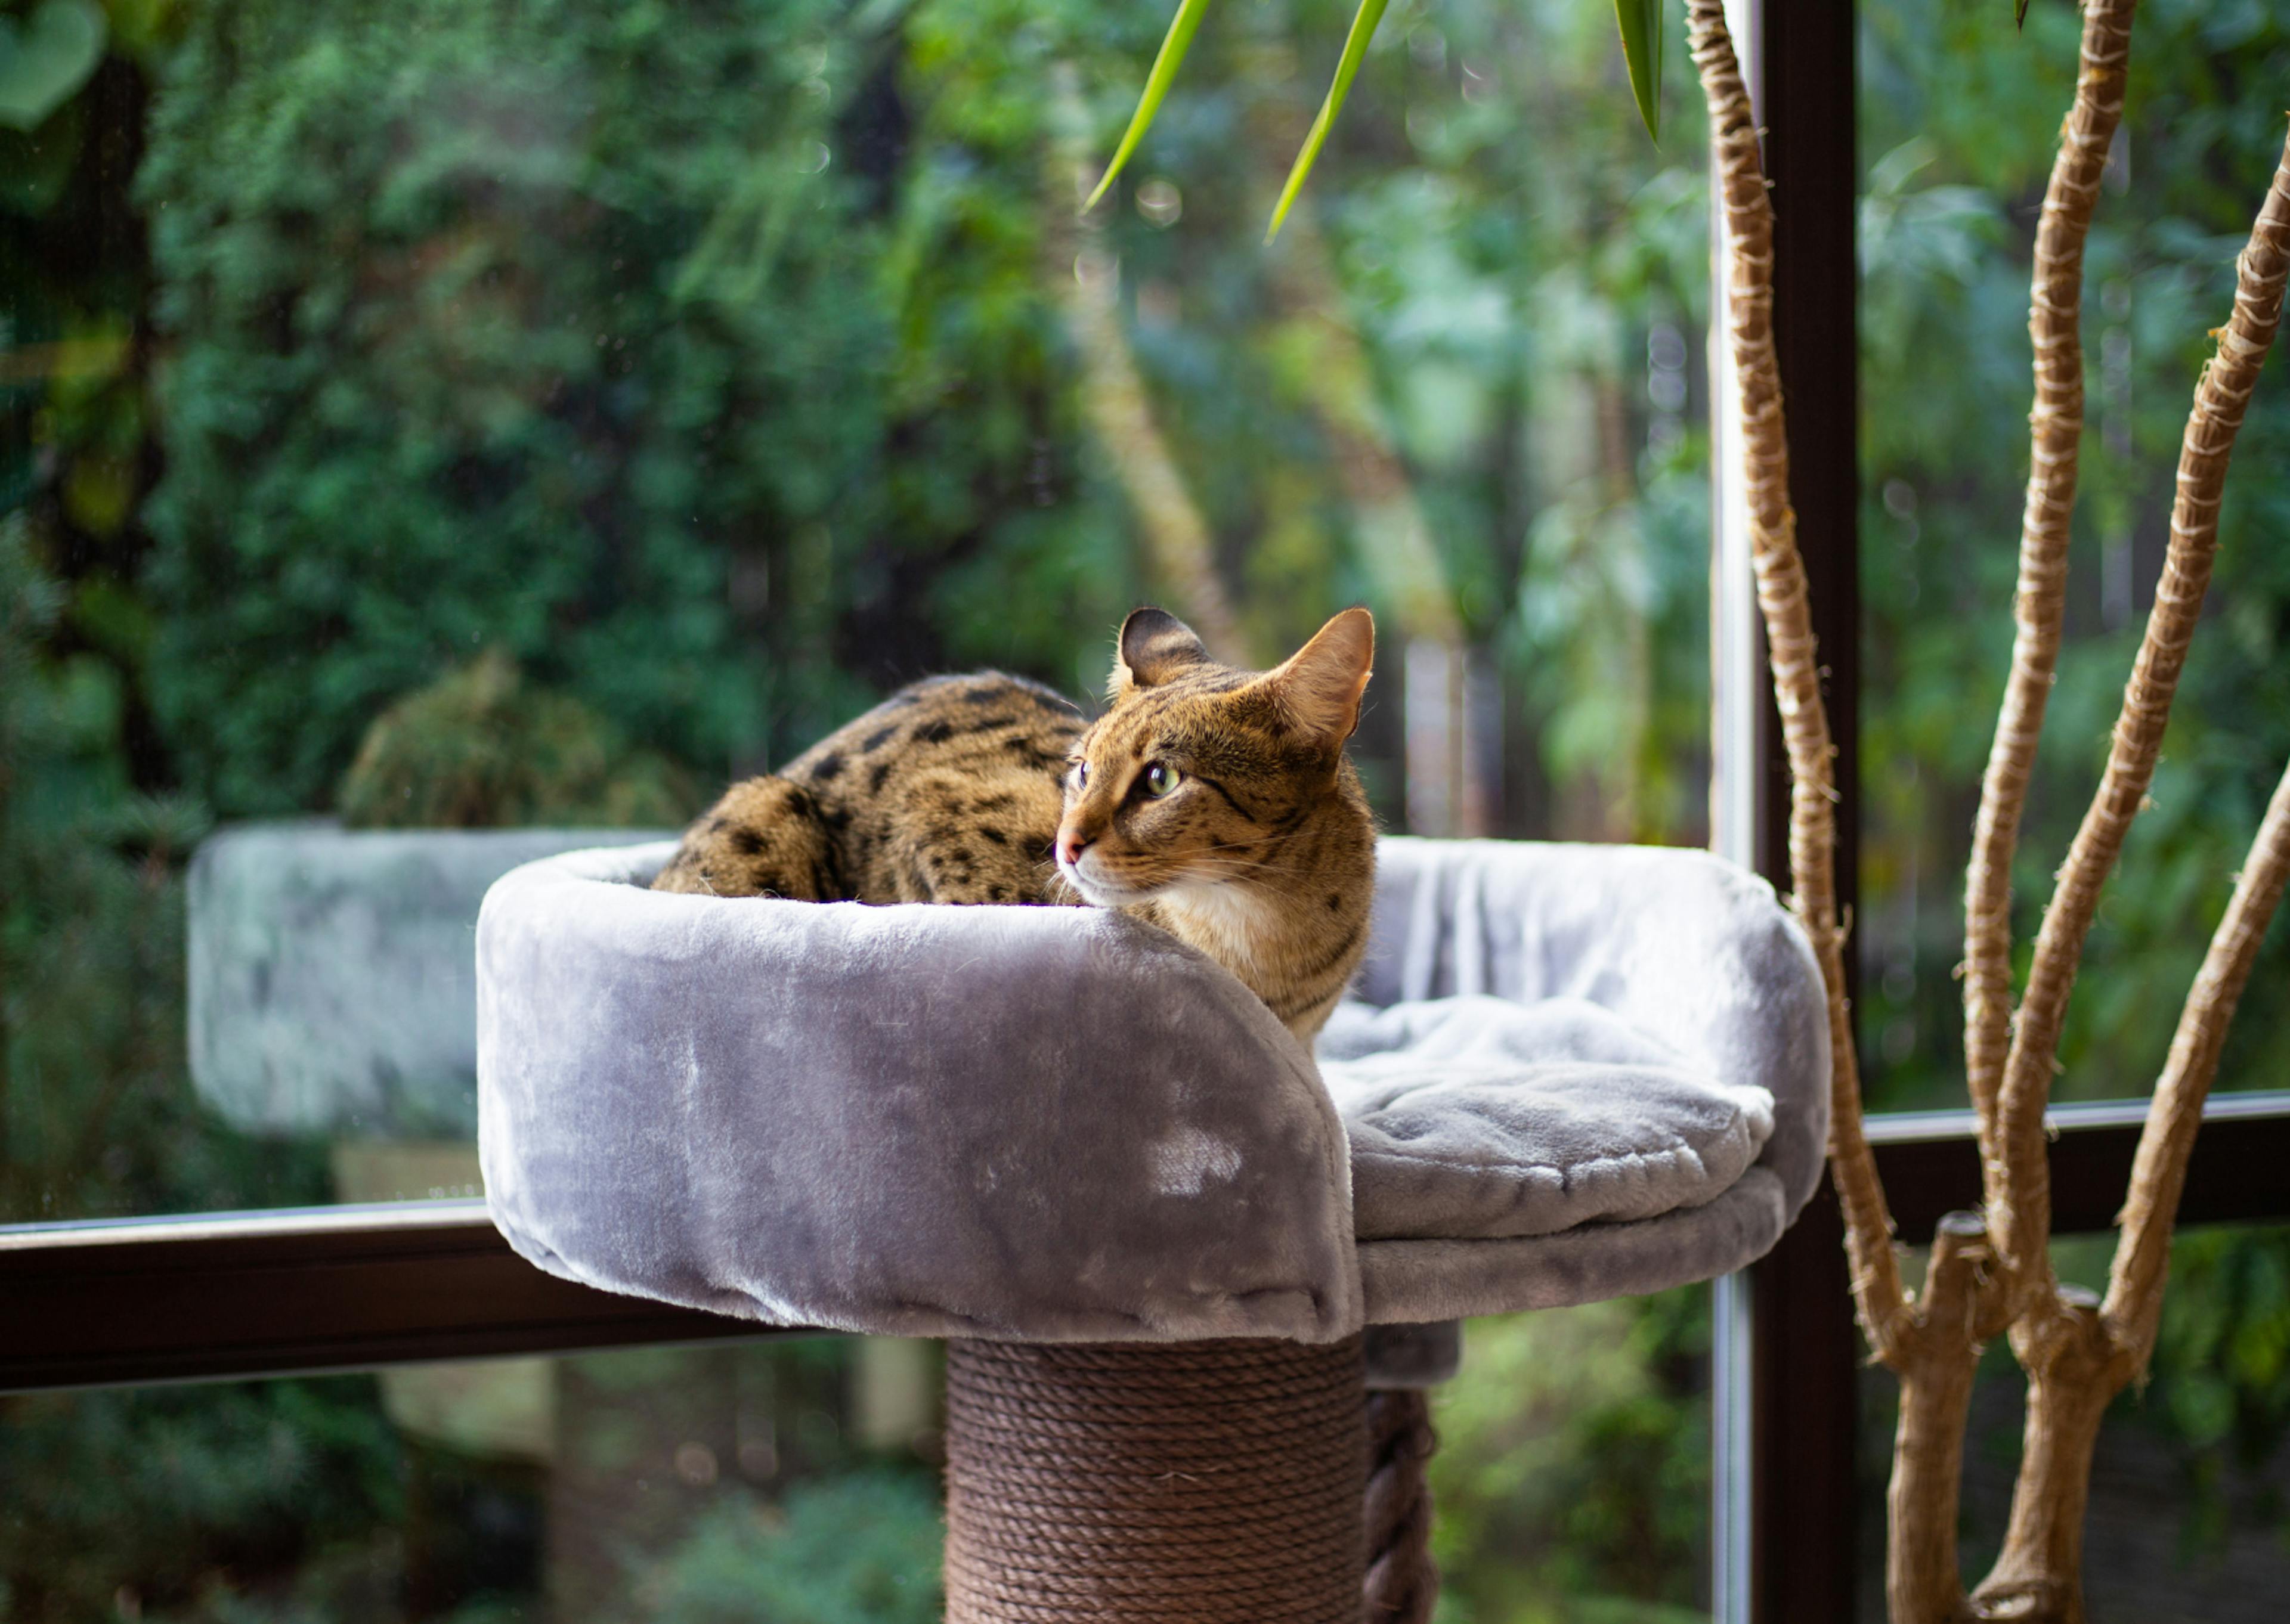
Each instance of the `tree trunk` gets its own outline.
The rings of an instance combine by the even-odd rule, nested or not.
[[[2013,1327],[2013,1347],[2029,1372],[2022,1456],[2004,1547],[1993,1569],[1974,1594],[1978,1617],[2041,1624],[2085,1624],[2080,1563],[2092,1462],[2101,1421],[2123,1381],[2115,1372],[2092,1292],[2065,1286],[2053,1303],[2040,1308]]]

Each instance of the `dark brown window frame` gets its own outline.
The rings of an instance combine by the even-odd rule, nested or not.
[[[478,1201],[453,1200],[0,1228],[0,1392],[202,1379],[236,1379],[645,1344],[830,1332],[778,1328],[601,1291],[543,1273],[510,1250]],[[1779,1526],[1793,1529],[1789,1571],[1805,1569],[1824,1487],[1798,1491],[1813,1461],[1803,1441],[1851,1418],[1852,1374],[1858,1366],[1834,1203],[1824,1189],[1775,1252],[1757,1267],[1760,1390],[1790,1395],[1786,1416],[1769,1404],[1760,1416],[1782,1430],[1760,1451],[1785,1480],[1766,1486]],[[2223,1096],[2212,1103],[2190,1170],[2182,1222],[2198,1224],[2290,1217],[2281,1168],[2290,1163],[2290,1092]],[[1942,1212],[1977,1203],[1980,1176],[1967,1116],[1951,1113],[1872,1118],[1870,1130],[1905,1241],[1924,1240]],[[2054,1204],[2062,1234],[2110,1227],[2137,1140],[2141,1101],[2065,1106],[2053,1112]],[[1772,1614],[1799,1619],[1829,1616],[1818,1610]]]

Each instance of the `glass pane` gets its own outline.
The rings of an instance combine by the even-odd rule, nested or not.
[[[2013,580],[2028,452],[2030,260],[2046,174],[2077,68],[2076,9],[2038,5],[2015,34],[2011,8],[1970,0],[1872,0],[1860,8],[1863,630],[1861,1016],[1871,1100],[1889,1109],[1961,1102],[1962,883],[1982,772],[2009,656]],[[2232,300],[2233,263],[2281,150],[2279,85],[2290,40],[2278,11],[2174,2],[2142,6],[2133,39],[2127,110],[2106,171],[2086,258],[2082,320],[2087,401],[2062,652],[2015,869],[2014,924],[2022,967],[2056,868],[2090,798],[2165,552],[2181,431],[2199,365]],[[2284,490],[2269,475],[2290,451],[2290,404],[2276,365],[2262,379],[2238,443],[2222,518],[2217,567],[2145,815],[2137,820],[2090,938],[2060,1060],[2059,1098],[2139,1095],[2152,1087],[2184,994],[2290,746],[2290,664],[2282,656],[2290,587]],[[2290,1056],[2290,1004],[2262,996],[2246,1000],[2219,1078],[2224,1088],[2278,1086]],[[2290,972],[2290,932],[2278,924],[2251,985],[2278,988]]]
[[[1590,7],[1473,1],[1389,17],[1304,206],[1268,249],[1262,226],[1339,48],[1349,11],[1329,0],[1261,6],[1205,35],[1159,125],[1107,204],[1077,220],[1074,186],[1110,148],[1166,18],[1158,4],[748,0],[719,6],[321,3],[127,7],[43,82],[34,129],[0,129],[7,311],[0,377],[0,1222],[475,1193],[468,925],[488,880],[540,852],[676,828],[716,794],[922,673],[994,664],[1087,695],[1106,679],[1109,628],[1137,602],[1163,600],[1269,664],[1350,601],[1380,612],[1385,654],[1355,751],[1387,828],[1700,842],[1706,829],[1706,234],[1698,120],[1678,82],[1659,149],[1635,125],[1607,19]]]
[[[0,1401],[0,1615],[13,1620],[167,1620],[187,1624],[355,1624],[424,1618],[480,1624],[625,1620],[813,1620],[847,1624],[932,1624],[939,1618],[938,1352],[927,1342],[820,1340],[410,1367],[369,1375],[57,1394]]]
[[[1709,1615],[1709,1288],[1696,1285],[1647,1297],[1467,1323],[1462,1372],[1435,1395],[1433,1418],[1442,1441],[1429,1475],[1435,1502],[1434,1550],[1442,1571],[1441,1617],[1477,1624],[1681,1624]]]
[[[2118,1397],[2099,1433],[2086,1530],[2085,1582],[2092,1624],[2186,1620],[2213,1624],[2255,1624],[2278,1617],[2290,1572],[2290,1225],[2203,1227],[2175,1237],[2163,1320],[2148,1384]],[[1968,1584],[1978,1582],[1999,1548],[2022,1448],[2025,1378],[2000,1342],[1984,1355],[1976,1383],[1965,1455],[1963,1558]],[[1861,1375],[1859,1620],[1882,1624],[1885,1495],[1899,1398],[1891,1373],[1872,1365]],[[2054,1262],[2062,1278],[2102,1288],[2114,1244],[2111,1237],[2077,1237],[2054,1244]]]
[[[825,1339],[408,1367],[370,1374],[0,1398],[0,1617],[26,1620],[142,1618],[192,1624],[349,1624],[420,1618],[489,1624],[628,1620],[923,1624],[939,1618],[941,1375],[935,1344],[885,1339]],[[1435,1401],[1444,1443],[1432,1471],[1447,1616],[1493,1624],[1575,1618],[1673,1624],[1706,1608],[1707,1290],[1694,1287],[1647,1300],[1472,1323],[1463,1374]]]

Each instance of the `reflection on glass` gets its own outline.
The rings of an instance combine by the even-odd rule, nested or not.
[[[2173,1243],[2170,1282],[2149,1380],[2118,1397],[2099,1435],[2085,1538],[2085,1585],[2092,1624],[2198,1619],[2207,1624],[2254,1624],[2277,1617],[2290,1564],[2290,1225],[2206,1227],[2181,1233]],[[2021,1452],[2024,1376],[2000,1343],[1985,1354],[1975,1387],[1965,1457],[1963,1560],[1969,1584],[1986,1572],[2000,1545]],[[1886,1619],[1883,1593],[1885,1474],[1890,1466],[1899,1388],[1891,1374],[1871,1364],[1861,1377],[1858,1618],[1869,1624]],[[2098,1289],[2104,1286],[2113,1236],[2056,1241],[2052,1254],[2061,1278]]]
[[[1443,1572],[1442,1615],[1493,1624],[1572,1620],[1680,1624],[1708,1618],[1709,1604],[1709,1288],[1695,1285],[1651,1296],[1468,1323],[1461,1374],[1435,1395],[1432,1418],[1443,1441],[1429,1474],[1436,1506],[1435,1553]]]
[[[195,1624],[353,1624],[414,1619],[484,1621],[805,1620],[825,1624],[927,1624],[940,1617],[935,1348],[925,1343],[824,1340],[412,1367],[360,1376],[40,1396],[0,1401],[0,1615],[13,1620],[146,1619]]]
[[[2009,658],[2013,583],[2027,457],[2029,257],[2060,121],[2071,98],[2079,20],[2072,8],[2034,8],[2020,36],[2010,16],[1969,0],[1888,0],[1861,7],[1863,697],[1861,1031],[1872,1101],[1888,1108],[1961,1103],[1962,886],[1982,771]],[[2290,44],[2278,15],[2174,4],[2142,7],[2132,47],[2128,103],[2089,236],[2082,315],[2087,403],[2062,653],[2015,868],[2014,937],[2027,944],[2094,787],[2164,555],[2181,432],[2201,360],[2232,299],[2232,264],[2280,151],[2278,83]],[[2290,405],[2275,378],[2254,399],[2228,484],[2216,571],[2152,789],[2091,934],[2062,1048],[2057,1098],[2141,1095],[2152,1088],[2182,998],[2290,744],[2290,663],[2280,658],[2290,584],[2278,542],[2290,516],[2276,470],[2290,450]],[[2217,1080],[2221,1088],[2277,1086],[2290,1059],[2290,1005],[2246,999]],[[2290,966],[2290,932],[2278,927],[2251,986],[2280,986]]]
[[[653,1620],[667,1624],[927,1624],[940,1616],[939,1356],[933,1344],[885,1339],[827,1339],[398,1368],[373,1374],[0,1398],[0,1616],[17,1620],[137,1619],[188,1624],[364,1624],[418,1619],[490,1624]],[[1431,1470],[1449,1608],[1491,1624],[1580,1616],[1668,1624],[1706,1608],[1707,1289],[1691,1287],[1647,1300],[1472,1323],[1463,1374],[1437,1397],[1445,1444]]]
[[[1117,196],[1077,219],[1074,178],[1101,158],[1165,18],[1126,1],[931,0],[908,8],[749,0],[706,12],[572,1],[519,11],[444,0],[389,12],[331,1],[136,10],[0,144],[10,282],[0,371],[0,1222],[472,1192],[468,923],[489,879],[540,852],[676,828],[730,776],[783,759],[902,680],[993,663],[1087,694],[1103,682],[1109,630],[1135,602],[1162,600],[1245,660],[1275,657],[1350,600],[1378,610],[1386,652],[1356,754],[1389,828],[1699,842],[1706,829],[1706,232],[1697,114],[1683,93],[1656,150],[1614,100],[1611,23],[1577,5],[1467,4],[1389,20],[1304,207],[1269,250],[1261,227],[1343,31],[1333,3],[1274,4],[1215,31]]]

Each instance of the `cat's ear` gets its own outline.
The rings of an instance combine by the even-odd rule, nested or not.
[[[1302,649],[1259,681],[1272,692],[1285,716],[1304,732],[1321,737],[1330,745],[1341,744],[1357,727],[1362,698],[1372,672],[1375,646],[1373,617],[1365,608],[1354,607],[1332,618]]]
[[[1159,608],[1143,607],[1133,611],[1125,620],[1117,638],[1117,654],[1109,688],[1117,700],[1134,686],[1151,687],[1165,683],[1190,667],[1212,662],[1201,639],[1180,620]]]

